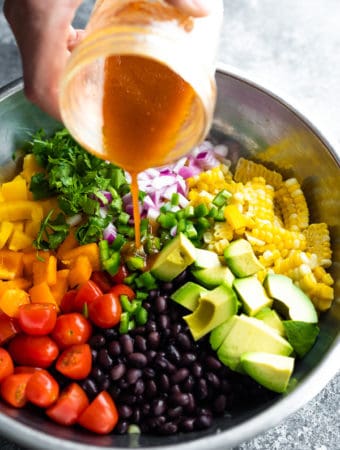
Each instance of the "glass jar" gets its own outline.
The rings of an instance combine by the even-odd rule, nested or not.
[[[211,12],[207,17],[195,18],[183,14],[163,0],[97,0],[87,26],[84,40],[74,49],[68,61],[60,86],[60,105],[63,122],[77,141],[89,151],[122,167],[131,172],[138,172],[148,167],[161,166],[182,156],[204,139],[211,125],[216,98],[215,67],[219,36],[223,15],[223,0],[211,0]]]

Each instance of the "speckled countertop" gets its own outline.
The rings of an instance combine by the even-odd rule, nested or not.
[[[248,77],[253,78],[282,95],[310,118],[320,129],[340,155],[340,27],[340,0],[247,0],[224,0],[225,8],[224,24],[220,48],[219,60],[244,72]],[[266,449],[277,450],[340,450],[340,373],[321,392],[317,397],[273,429],[253,439],[238,446],[236,450]],[[0,14],[0,88],[21,75],[20,59],[12,36],[2,14]],[[77,26],[84,24],[94,1],[85,0],[78,13],[76,20]],[[0,437],[0,449],[21,450],[17,446]],[[4,0],[0,0],[1,11]]]

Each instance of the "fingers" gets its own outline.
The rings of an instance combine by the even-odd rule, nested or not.
[[[201,17],[209,14],[210,9],[209,7],[208,0],[166,0],[166,1],[182,11],[183,12],[189,15],[191,15],[197,17]],[[209,1],[213,1],[215,0],[211,0]]]
[[[80,43],[83,38],[85,34],[85,30],[78,29],[74,29],[71,25],[69,35],[67,42],[67,48],[69,52],[72,52],[75,47]]]

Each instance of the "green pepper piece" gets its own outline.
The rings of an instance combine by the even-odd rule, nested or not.
[[[110,255],[109,246],[108,241],[103,239],[104,240],[100,240],[98,244],[99,248],[100,259],[102,262],[108,259]]]
[[[126,259],[126,264],[129,269],[129,270],[134,271],[143,269],[145,265],[145,262],[143,257],[139,256],[135,255],[137,256],[131,256]]]
[[[147,322],[148,318],[148,312],[144,307],[140,307],[137,311],[135,315],[135,318],[138,325],[143,325]]]
[[[130,316],[128,312],[123,312],[121,315],[120,319],[119,332],[122,334],[124,334],[128,332],[129,330],[129,326]]]
[[[115,275],[118,271],[120,263],[120,253],[115,251],[110,255],[110,257],[102,262],[103,267],[111,276]]]
[[[230,192],[225,189],[223,189],[215,196],[212,202],[215,206],[220,207],[221,207],[227,204],[232,195]]]
[[[194,216],[198,218],[207,216],[209,212],[209,209],[206,204],[203,203],[198,205],[194,208]]]

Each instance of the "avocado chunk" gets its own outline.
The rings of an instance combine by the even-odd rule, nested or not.
[[[169,242],[160,252],[151,268],[151,273],[157,278],[163,281],[171,281],[175,278],[189,266],[194,262],[196,255],[196,248],[191,242],[183,233],[179,233],[176,237]]]
[[[309,298],[300,288],[296,286],[290,278],[284,275],[278,274],[268,274],[264,281],[264,286],[269,296],[274,299],[273,308],[276,309],[287,319],[312,323],[318,323],[318,316],[315,308],[312,302]]]
[[[213,290],[200,294],[199,302],[197,307],[192,314],[187,315],[182,318],[188,323],[188,325],[194,340],[198,340],[230,317],[236,314],[237,310],[237,300],[235,292],[229,286],[222,284]]]
[[[243,278],[236,278],[234,281],[233,286],[242,302],[244,310],[248,315],[253,316],[257,314],[262,308],[272,305],[273,301],[267,294],[261,282],[254,276],[250,276]]]
[[[204,287],[197,284],[193,282],[189,281],[183,285],[173,293],[170,298],[184,307],[192,311],[193,311],[197,308],[200,296],[202,294],[207,291]]]
[[[292,346],[297,355],[301,358],[311,349],[315,342],[319,333],[319,328],[316,324],[312,323],[305,322],[299,321],[288,320],[282,322],[285,330],[288,341]]]
[[[268,307],[265,307],[255,315],[255,317],[263,321],[268,325],[278,332],[279,335],[284,336],[285,336],[285,329],[283,323],[283,322],[276,311]]]
[[[232,327],[234,323],[235,315],[234,315],[213,329],[210,334],[209,341],[212,348],[212,349],[216,351],[220,346],[226,337]]]
[[[236,277],[247,277],[255,274],[260,270],[264,268],[257,258],[250,243],[245,239],[239,239],[232,242],[228,245],[224,251],[224,255],[226,262],[228,266]]]
[[[261,320],[241,314],[240,316],[235,316],[233,325],[217,351],[217,355],[221,362],[233,370],[244,372],[240,362],[240,358],[243,353],[261,351],[286,356],[290,355],[293,349],[289,342],[282,337],[275,331]]]
[[[210,268],[202,269],[198,269],[192,270],[192,274],[197,281],[201,284],[209,289],[216,287],[222,284],[226,284],[230,287],[232,287],[235,277],[227,266],[220,265],[220,266]]]
[[[269,389],[278,393],[282,393],[286,391],[289,381],[294,369],[294,358],[287,356],[278,355],[264,352],[248,352],[243,354],[242,354],[240,359],[243,370],[252,378],[260,384],[268,389]]]
[[[217,267],[221,266],[221,263],[217,253],[214,252],[209,250],[196,248],[196,257],[194,262],[194,266],[197,268],[203,269],[208,268]]]

